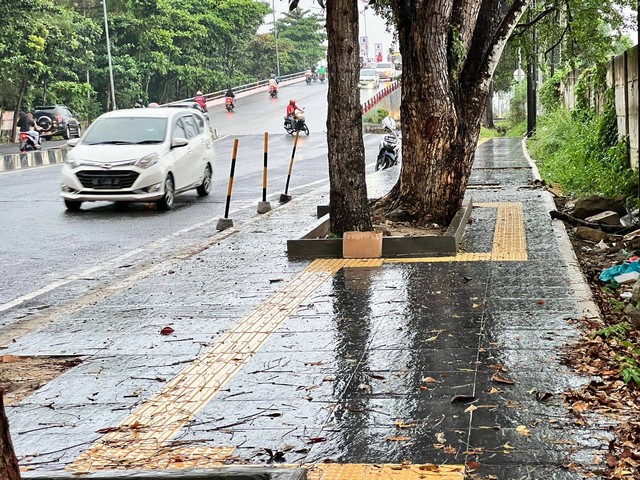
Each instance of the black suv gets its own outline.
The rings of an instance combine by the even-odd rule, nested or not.
[[[55,105],[53,106],[37,106],[35,110],[34,116],[37,123],[42,129],[41,136],[48,140],[55,135],[62,135],[64,139],[68,139],[81,136],[81,128],[80,124],[69,109],[63,105]]]

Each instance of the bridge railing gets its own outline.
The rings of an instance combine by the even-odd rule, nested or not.
[[[383,89],[379,91],[372,97],[362,104],[362,113],[363,115],[371,110],[383,99],[389,95],[400,87],[400,81],[398,80],[393,82],[389,85]]]
[[[258,89],[268,85],[269,79],[264,79],[242,85],[232,87],[232,89],[236,94]],[[280,83],[304,78],[306,72],[303,71],[278,77]],[[209,93],[203,95],[207,102],[225,97],[227,89],[218,91]],[[185,99],[166,103],[166,105],[176,104],[188,101],[193,101],[194,97],[190,97]]]

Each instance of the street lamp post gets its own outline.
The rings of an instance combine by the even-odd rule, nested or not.
[[[277,74],[278,80],[280,77],[280,65],[279,60],[278,39],[276,23],[275,4],[275,0],[272,0],[273,21],[274,29],[275,48],[276,56],[276,62]]]
[[[111,54],[109,32],[107,16],[107,11],[106,0],[102,0],[105,27],[105,31],[108,61],[110,81],[112,111],[117,109],[115,97],[114,81],[113,74],[112,59]]]

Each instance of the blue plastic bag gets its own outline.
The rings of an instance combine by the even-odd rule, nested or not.
[[[631,272],[640,272],[640,261],[637,261],[629,263],[625,263],[611,267],[603,271],[599,277],[600,280],[604,282],[609,282],[614,281],[614,278],[620,275]]]

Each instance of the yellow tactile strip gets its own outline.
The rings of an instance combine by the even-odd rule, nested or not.
[[[273,294],[219,338],[217,342],[170,380],[161,391],[131,414],[117,427],[110,430],[72,463],[69,468],[84,471],[117,468],[167,468],[167,455],[172,455],[165,447],[165,443],[174,437],[194,415],[206,405],[240,368],[244,366],[287,318],[297,310],[300,304],[328,279],[345,266],[381,266],[381,260],[355,260],[330,259],[315,261],[282,288]],[[219,452],[222,458],[230,453],[223,448]]]
[[[524,261],[528,260],[523,208],[521,203],[511,202],[497,202],[493,203],[481,203],[473,204],[474,207],[497,209],[497,217],[492,246],[492,251],[488,253],[460,253],[454,256],[406,258],[385,259],[383,263],[427,263],[450,262],[497,261]]]
[[[465,466],[459,465],[447,465],[437,466],[429,464],[422,465],[382,464],[318,464],[307,466],[307,475],[309,480],[403,480],[425,479],[460,480],[464,479]]]

